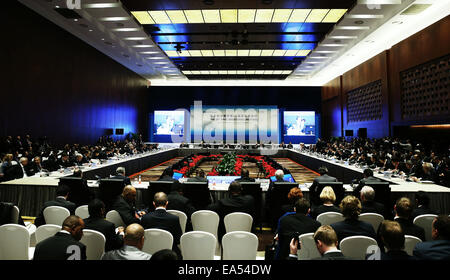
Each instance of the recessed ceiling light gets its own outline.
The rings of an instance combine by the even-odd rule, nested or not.
[[[364,21],[362,20],[358,20],[353,22],[358,25],[364,24]]]

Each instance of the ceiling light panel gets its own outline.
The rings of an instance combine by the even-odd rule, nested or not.
[[[305,22],[306,19],[311,11],[311,9],[294,9],[289,19],[289,22],[293,22],[298,23]]]
[[[237,9],[222,9],[224,10],[220,10],[221,20],[222,23],[237,23]]]
[[[275,9],[273,17],[271,22],[274,23],[283,23],[288,22],[289,19],[292,12],[292,9]]]
[[[318,23],[322,22],[322,21],[326,15],[330,10],[328,9],[313,9],[306,19],[305,22],[312,23]]]
[[[202,10],[202,12],[203,18],[205,23],[221,23],[220,13],[219,10]]]
[[[254,23],[255,21],[255,19],[256,9],[239,9],[238,12],[238,22],[241,23]]]
[[[201,23],[205,23],[205,22],[203,18],[202,11],[200,10],[184,10],[184,13],[187,19],[188,23],[192,24]]]
[[[329,11],[324,18],[323,17],[322,23],[334,23],[338,22],[341,18],[347,11],[347,9],[333,9]]]
[[[255,18],[255,22],[258,23],[268,23],[272,22],[272,18],[274,13],[274,9],[258,9],[256,12]]]
[[[230,49],[232,50],[190,50],[179,53],[175,51],[165,51],[168,56],[171,57],[200,56],[210,57],[214,56],[217,57],[221,57],[225,56],[230,57],[236,56],[241,57],[264,56],[307,56],[312,50],[287,50],[279,49],[273,50],[275,49],[257,50],[236,50]]]
[[[134,11],[136,12],[131,12],[132,14],[140,24],[144,25],[147,24],[155,24],[155,23],[147,11]]]
[[[179,10],[167,10],[166,12],[172,23],[177,24],[183,24],[188,23],[188,22],[185,15],[183,11]]]
[[[149,11],[150,16],[151,16],[155,23],[156,24],[169,24],[172,22],[165,11]]]
[[[185,75],[289,75],[294,71],[290,70],[191,70],[182,70],[184,71],[180,71]]]

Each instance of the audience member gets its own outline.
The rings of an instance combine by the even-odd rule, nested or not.
[[[45,202],[43,207],[38,216],[35,220],[34,224],[38,227],[42,225],[46,224],[43,212],[44,212],[44,209],[50,206],[60,206],[65,208],[69,210],[71,215],[73,215],[75,211],[76,205],[75,203],[66,200],[68,199],[69,193],[70,190],[68,186],[64,185],[59,185],[56,190],[56,196],[55,200],[53,200]]]
[[[420,191],[415,194],[415,207],[412,212],[411,217],[412,221],[413,219],[420,215],[430,214],[434,214],[436,215],[439,213],[429,208],[431,207],[429,206],[430,202],[430,199],[428,195],[424,192]]]
[[[207,177],[206,179],[206,175],[203,169],[197,169],[196,172],[196,177],[194,177],[188,178],[188,182],[208,182]]]
[[[379,182],[381,181],[377,178],[373,176],[373,172],[372,170],[367,168],[363,170],[363,174],[364,178],[360,180],[358,185],[353,191],[353,196],[358,197],[360,197],[360,192],[363,187],[369,184],[371,183],[369,182]]]
[[[376,239],[377,237],[372,225],[366,222],[358,220],[358,218],[362,208],[360,200],[354,196],[348,195],[341,201],[340,206],[341,211],[345,219],[344,221],[335,223],[331,225],[336,232],[339,243],[343,239],[350,236],[361,235],[370,237]]]
[[[191,216],[196,210],[192,204],[189,198],[183,196],[184,190],[184,186],[180,183],[176,183],[172,185],[172,187],[171,191],[168,196],[168,202],[167,210],[177,210],[182,212],[186,214],[187,218],[187,223],[186,225],[187,229],[191,227],[190,224],[190,218]]]
[[[379,231],[380,240],[382,245],[386,248],[387,252],[380,252],[379,260],[413,260],[417,258],[408,255],[404,250],[405,244],[405,235],[400,224],[395,221],[385,220],[380,224]]]
[[[141,251],[144,245],[145,237],[145,232],[143,227],[138,224],[134,223],[127,226],[125,230],[124,240],[123,245],[120,249],[114,250],[107,252],[102,256],[102,260],[151,260],[152,255]]]
[[[360,193],[360,197],[362,206],[362,210],[361,213],[376,213],[384,216],[385,214],[385,206],[382,204],[378,202],[374,201],[375,197],[375,191],[372,187],[368,186],[364,186],[361,190]]]
[[[124,185],[131,185],[131,181],[129,177],[126,176],[126,169],[123,167],[118,167],[116,170],[116,175],[111,177],[111,179],[120,179],[124,180]]]
[[[322,202],[323,203],[319,206],[312,208],[311,215],[312,218],[316,219],[318,215],[328,212],[336,212],[340,213],[341,212],[340,208],[334,205],[336,201],[336,196],[332,187],[327,186],[322,189],[322,190],[319,197]]]
[[[61,231],[50,237],[36,244],[33,260],[86,260],[86,246],[82,243],[80,241],[83,235],[84,222],[80,217],[73,215],[66,218],[63,222]]]
[[[280,228],[278,234],[278,246],[275,258],[281,260],[286,259],[289,255],[289,246],[291,239],[297,235],[300,235],[306,233],[314,232],[320,227],[320,223],[313,219],[307,216],[310,212],[310,203],[305,199],[304,198],[297,200],[295,206],[295,214],[287,215],[281,219],[280,224]]]
[[[94,199],[89,203],[88,207],[89,217],[84,220],[85,225],[85,229],[95,230],[101,233],[105,236],[106,240],[105,247],[105,251],[108,251],[118,249],[123,246],[123,239],[122,235],[121,235],[124,231],[123,227],[119,227],[117,234],[115,231],[115,225],[109,221],[105,220],[105,205],[102,201],[98,199]]]
[[[137,193],[135,188],[131,186],[126,186],[123,190],[122,194],[118,196],[113,203],[111,208],[119,213],[125,225],[129,225],[135,223],[140,224],[140,218],[146,213],[142,212],[137,212],[135,205],[136,197]]]
[[[297,200],[303,198],[303,193],[300,188],[296,187],[292,188],[291,188],[287,196],[289,203],[289,204],[280,206],[283,213],[294,212],[294,206]]]
[[[248,169],[242,169],[241,174],[241,178],[237,179],[236,180],[236,181],[241,182],[255,182],[255,179],[254,178],[250,178]]]
[[[167,249],[163,249],[154,253],[151,258],[152,262],[153,260],[160,261],[164,261],[179,260],[177,253],[175,251]]]
[[[435,218],[432,224],[432,241],[423,242],[417,243],[413,251],[413,255],[419,259],[428,260],[450,260],[450,217],[446,215],[440,215],[436,218]]]
[[[423,228],[414,224],[411,219],[412,209],[413,211],[413,206],[409,198],[403,197],[396,201],[396,203],[394,206],[394,211],[395,215],[394,220],[400,224],[405,235],[410,235],[415,236],[419,238],[423,241],[425,241],[425,232]]]
[[[312,184],[309,189],[310,195],[310,200],[313,207],[318,206],[322,203],[321,202],[319,196],[321,190],[319,190],[320,183],[333,182],[337,182],[337,178],[328,175],[328,170],[325,166],[321,166],[318,170],[320,176],[315,178]]]

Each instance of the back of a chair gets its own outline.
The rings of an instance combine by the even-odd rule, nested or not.
[[[261,223],[262,214],[263,196],[263,192],[261,188],[261,183],[251,182],[240,182],[242,189],[242,195],[249,195],[253,197],[254,199],[255,206],[254,217],[254,223],[257,225]]]
[[[191,216],[191,220],[194,232],[195,231],[202,231],[207,232],[213,234],[216,238],[217,239],[219,220],[220,220],[219,215],[215,212],[207,210],[201,210],[194,212]]]
[[[104,235],[103,234],[99,232],[94,230],[84,229],[83,232],[83,236],[80,242],[86,245],[86,254],[87,260],[100,260],[104,252],[106,239]]]
[[[113,223],[114,224],[116,228],[122,226],[122,227],[126,227],[125,223],[124,222],[119,213],[115,210],[110,210],[106,215],[106,220]]]
[[[48,238],[53,236],[62,229],[61,226],[50,224],[44,224],[46,225],[42,225],[37,228],[35,234],[36,239],[36,243],[38,243]]]
[[[423,214],[425,215],[420,215],[415,218],[414,217],[413,223],[421,227],[425,230],[425,240],[423,241],[431,241],[432,239],[432,224],[433,220],[437,217],[437,215],[431,214]]]
[[[391,189],[389,185],[389,182],[385,181],[366,181],[365,185],[369,186],[373,188],[375,192],[375,196],[374,201],[384,204],[386,208],[391,209],[392,209],[391,201],[390,196],[391,198]]]
[[[15,224],[6,224],[1,226],[0,227],[0,260],[29,260],[29,253],[30,235],[28,230],[24,226]]]
[[[184,212],[176,210],[167,210],[168,213],[175,215],[179,217],[180,224],[182,232],[183,235],[185,232],[187,221],[187,216]]]
[[[169,195],[171,191],[173,183],[175,182],[169,181],[149,181],[149,186],[147,190],[145,191],[144,200],[144,204],[148,205],[153,209],[152,207],[154,207],[152,203],[153,203],[154,199],[154,195],[159,192],[163,192],[167,195]]]
[[[116,179],[104,178],[106,179],[101,179],[99,182],[99,199],[103,201],[105,205],[107,211],[111,210],[112,205],[117,197],[118,195],[122,194],[125,184],[123,179]]]
[[[331,225],[331,224],[339,222],[344,221],[345,218],[343,217],[342,213],[336,212],[326,212],[317,216],[316,220],[322,224],[320,225]]]
[[[11,211],[11,223],[16,224],[18,224],[19,220],[19,215],[20,211],[18,207],[14,205]]]
[[[76,204],[77,206],[85,204],[89,202],[89,192],[87,188],[86,187],[85,182],[82,178],[76,177],[72,177],[68,176],[70,177],[60,177],[58,185],[63,185],[68,186],[70,190],[69,193],[67,200],[72,202]]]
[[[165,249],[172,249],[173,243],[173,237],[171,233],[165,230],[159,229],[146,229],[145,232],[144,247],[143,245],[142,251],[152,255],[156,252]]]
[[[258,239],[256,235],[252,233],[244,231],[234,231],[228,233],[224,235],[222,239],[223,255],[223,260],[256,260],[257,251],[258,247]]]
[[[381,215],[377,213],[364,213],[359,215],[359,220],[369,223],[372,225],[376,233],[378,230],[378,228],[380,224],[384,221],[384,217]]]
[[[63,223],[66,218],[70,216],[70,211],[66,208],[59,206],[49,206],[44,209],[43,213],[46,224],[52,224],[62,226]]]
[[[211,199],[210,191],[209,189],[208,182],[185,182],[184,184],[183,182],[184,191],[183,195],[188,198],[191,202],[194,208],[199,210],[203,209],[207,209],[207,206],[212,202]]]
[[[405,250],[407,253],[407,254],[412,256],[413,254],[414,246],[415,248],[416,244],[421,242],[423,241],[419,238],[411,235],[405,235]]]
[[[252,216],[246,213],[239,212],[235,212],[229,214],[224,217],[224,221],[225,227],[227,233],[235,231],[242,231],[251,232],[251,231],[253,220]]]
[[[88,205],[82,205],[78,207],[77,207],[75,211],[75,215],[79,216],[80,218],[85,219],[89,217]]]
[[[369,246],[377,246],[376,240],[370,237],[357,235],[358,236],[353,236],[347,237],[341,240],[340,244],[340,248],[344,256],[349,257],[353,259],[360,260],[365,260]]]
[[[186,233],[182,235],[180,240],[180,244],[183,260],[214,260],[215,251],[216,249],[217,241],[216,237],[212,234],[208,232],[200,231],[192,231]]]
[[[301,244],[301,248],[298,252],[298,259],[301,260],[310,260],[316,258],[320,258],[321,256],[318,250],[315,242],[313,237],[315,233],[307,233],[299,236],[299,240]]]

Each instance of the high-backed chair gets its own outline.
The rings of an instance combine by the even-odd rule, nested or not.
[[[298,252],[298,259],[301,260],[310,260],[312,259],[321,257],[321,256],[318,250],[315,242],[313,237],[315,233],[307,233],[299,236],[299,240],[301,243],[301,248]]]
[[[32,256],[29,245],[30,243],[30,235],[28,231],[25,226],[14,224],[6,224],[1,226],[0,227],[0,260],[29,260]]]
[[[414,217],[413,223],[421,227],[425,230],[425,240],[423,241],[431,241],[432,239],[432,224],[433,220],[437,217],[437,215],[431,214],[423,214],[425,215],[420,215],[415,218]]]
[[[214,235],[217,239],[218,230],[219,218],[220,220],[219,215],[215,212],[207,210],[201,210],[194,212],[191,216],[191,220],[194,232],[195,231],[203,231],[208,232]]]
[[[106,215],[106,220],[111,222],[114,223],[114,224],[116,228],[122,226],[122,227],[126,227],[125,223],[124,222],[119,213],[115,210],[110,210]]]
[[[370,223],[373,227],[376,233],[378,230],[378,228],[380,224],[384,221],[384,217],[381,215],[377,213],[363,213],[359,215],[359,220]]]
[[[256,260],[257,251],[258,247],[258,239],[256,235],[252,233],[245,231],[232,231],[224,235],[222,239],[223,255],[223,260]]]
[[[416,244],[421,242],[423,241],[419,238],[411,235],[405,235],[405,250],[408,254],[412,256],[413,254],[414,246],[415,248]]]
[[[81,219],[85,219],[89,217],[88,205],[82,205],[78,207],[77,207],[75,211],[75,215],[79,216]]]
[[[61,226],[66,218],[70,216],[70,211],[66,208],[59,206],[49,206],[44,209],[43,213],[46,224],[53,224]]]
[[[331,225],[331,224],[343,221],[345,219],[341,213],[337,212],[326,212],[317,216],[316,220],[322,224],[320,225]]]
[[[225,227],[227,233],[234,231],[242,231],[251,232],[253,220],[252,216],[246,213],[239,212],[235,212],[229,214],[224,217],[224,221]]]
[[[172,249],[173,243],[173,237],[171,233],[165,230],[153,228],[154,229],[146,229],[144,234],[145,238],[144,241],[144,245],[142,249],[142,251],[150,254],[153,254],[158,251],[165,249]]]
[[[184,192],[183,195],[188,198],[191,202],[194,208],[198,210],[207,209],[207,207],[212,201],[210,192],[208,184],[208,182],[186,182],[182,184],[184,188],[183,187]]]
[[[187,220],[187,216],[184,212],[176,210],[167,210],[168,213],[175,215],[179,217],[180,224],[182,232],[182,234],[184,234],[186,229]]]
[[[263,212],[262,214],[263,204],[263,192],[261,188],[261,183],[251,182],[240,182],[242,189],[242,195],[249,195],[253,197],[254,199],[255,210],[254,213],[254,224],[258,226],[259,226],[261,232],[262,230],[262,218]]]
[[[298,187],[298,183],[284,182],[273,182],[274,186],[270,194],[270,201],[267,201],[268,205],[270,209],[270,222],[272,227],[275,229],[279,218],[284,214],[282,210],[282,206],[290,203],[287,197],[290,190],[295,187]]]
[[[358,236],[353,236],[347,237],[341,240],[340,244],[340,248],[344,256],[352,258],[358,260],[365,260],[367,253],[368,248],[371,246],[377,246],[376,240],[370,237],[357,235]]]
[[[104,202],[106,210],[109,211],[118,195],[122,194],[125,184],[123,179],[118,179],[104,178],[106,179],[101,179],[99,182],[99,189],[98,198]]]
[[[183,260],[214,260],[215,253],[217,241],[216,237],[212,234],[208,232],[200,231],[192,231],[186,233],[181,236],[180,242],[180,246],[183,258]]]
[[[84,229],[83,232],[83,236],[80,241],[82,243],[86,245],[86,254],[87,260],[100,260],[104,252],[106,239],[104,235],[103,234],[99,232],[94,230]]]
[[[89,190],[87,187],[86,181],[84,179],[77,177],[72,177],[68,176],[70,177],[60,177],[58,185],[65,185],[69,187],[69,195],[67,199],[67,200],[72,202],[76,204],[77,206],[89,203],[91,197],[90,196]]]
[[[38,243],[52,236],[53,236],[62,229],[61,226],[56,225],[52,224],[46,224],[38,227],[36,230],[35,237],[36,235],[36,243]]]

